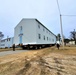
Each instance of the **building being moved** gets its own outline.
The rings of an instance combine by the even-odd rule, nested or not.
[[[8,47],[12,47],[13,43],[14,44],[17,46],[22,45],[23,48],[28,47],[26,48],[30,48],[34,47],[35,49],[40,48],[47,46],[55,45],[56,41],[56,35],[54,34],[40,22],[36,19],[22,19],[14,29],[14,37],[12,38],[6,38],[8,39],[1,40],[1,44],[0,48]]]
[[[56,35],[55,35],[47,28],[41,23],[36,19],[22,19],[16,27],[15,26],[14,33],[14,43],[15,45],[22,44],[23,44],[24,47],[28,46],[27,47],[29,46],[32,47],[37,47],[35,48],[39,47],[46,46],[54,45],[56,42]]]

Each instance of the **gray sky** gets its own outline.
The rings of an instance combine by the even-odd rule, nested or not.
[[[22,18],[36,18],[50,30],[55,34],[58,35],[56,34],[61,33],[60,30],[60,20],[58,8],[56,0],[0,0],[0,31],[2,31],[5,36],[5,37],[10,36],[10,37],[14,36],[14,27],[19,23]],[[59,2],[60,9],[62,14],[65,15],[76,15],[76,0],[58,0]],[[72,30],[76,29],[76,16],[71,17],[63,16],[62,17],[62,22],[64,35],[65,37],[69,37],[70,35],[70,31],[74,31]]]

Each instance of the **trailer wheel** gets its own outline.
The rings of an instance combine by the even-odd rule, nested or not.
[[[43,48],[41,47],[40,45],[39,49]]]
[[[37,50],[38,49],[36,45],[35,49]]]

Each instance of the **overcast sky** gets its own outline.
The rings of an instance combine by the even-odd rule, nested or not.
[[[14,27],[20,22],[22,18],[36,18],[50,30],[55,34],[58,35],[56,34],[61,33],[60,30],[60,20],[58,8],[56,0],[0,0],[0,31],[2,31],[6,38],[7,36],[11,37],[14,36]],[[76,15],[76,0],[58,0],[59,2],[59,3],[61,14],[66,15]],[[62,16],[62,22],[64,35],[65,37],[69,37],[70,35],[70,31],[74,31],[72,30],[76,29],[76,16],[68,17],[70,16]]]

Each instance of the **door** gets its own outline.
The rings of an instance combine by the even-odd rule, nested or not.
[[[22,36],[19,37],[20,43],[21,45],[22,43]]]

